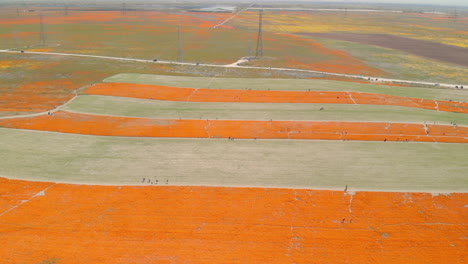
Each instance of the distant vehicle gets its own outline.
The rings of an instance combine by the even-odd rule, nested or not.
[[[23,49],[22,51],[21,49],[21,53],[24,53]]]
[[[159,60],[155,59],[154,58],[153,62],[157,62]]]

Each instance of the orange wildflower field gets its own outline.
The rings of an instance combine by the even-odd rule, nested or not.
[[[165,12],[144,12],[123,14],[121,11],[82,11],[72,10],[67,15],[62,12],[46,12],[47,16],[47,24],[70,24],[96,22],[113,22],[123,18],[137,20],[143,16],[148,19],[156,19],[165,23],[173,25],[208,27],[212,27],[220,23],[232,15],[233,14],[220,14],[204,13],[202,19],[195,16],[190,13],[180,14],[173,14]],[[2,19],[0,19],[0,23],[5,25],[14,24],[37,24],[39,20],[39,16],[36,14],[22,14],[21,16]],[[29,32],[22,32],[18,34],[26,34]],[[230,28],[232,27],[224,26],[224,28]]]
[[[254,90],[235,90],[213,89],[178,88],[174,87],[155,85],[134,84],[120,83],[98,83],[88,88],[84,93],[92,95],[105,95],[146,99],[193,102],[238,102],[261,103],[323,103],[346,104],[361,104],[401,106],[452,112],[468,113],[468,103],[445,101],[428,100],[388,95],[356,92],[300,91],[276,91]]]
[[[362,60],[352,56],[346,52],[329,48],[314,40],[286,33],[272,33],[271,37],[263,39],[269,43],[273,43],[266,48],[266,52],[275,57],[275,59],[265,58],[249,62],[246,65],[269,67],[282,67],[316,71],[330,72],[344,74],[357,74],[371,76],[386,76],[387,72],[368,64]],[[291,50],[294,49],[296,53],[289,53],[286,55],[285,50]]]
[[[318,71],[330,72],[346,74],[361,74],[373,76],[381,76],[385,74],[385,72],[369,65],[345,52],[328,48],[313,40],[300,37],[292,34],[276,33],[278,35],[289,39],[298,46],[302,46],[322,56],[327,56],[329,59],[322,61],[314,61],[309,59],[309,61],[304,61],[304,58],[288,59],[286,61],[287,67]]]
[[[361,32],[364,25],[373,31],[396,30],[382,33],[432,39],[436,34],[441,42],[461,43],[464,30],[451,30],[445,17],[426,19],[439,28],[445,20],[449,26],[431,31],[424,25],[427,14],[410,14],[413,25],[401,22],[392,15],[376,17],[372,14],[346,14],[345,18],[332,19],[336,14],[265,11],[262,42],[265,47],[265,55],[242,65],[268,67],[274,70],[239,68],[206,67],[205,63],[229,64],[253,55],[258,27],[257,12],[244,10],[223,25],[217,26],[235,14],[198,13],[176,8],[159,9],[149,3],[135,7],[117,4],[111,11],[90,11],[83,7],[43,7],[33,4],[22,12],[15,6],[7,16],[0,18],[2,48],[25,52],[2,53],[4,82],[0,88],[0,129],[6,136],[0,140],[0,206],[0,263],[67,264],[83,263],[118,264],[157,263],[165,264],[192,263],[464,263],[468,262],[468,194],[463,180],[465,145],[436,143],[468,143],[468,126],[440,125],[431,122],[409,123],[328,121],[164,119],[97,115],[64,111],[59,108],[80,94],[150,99],[140,104],[152,111],[157,107],[152,100],[191,102],[355,104],[399,106],[468,114],[468,103],[414,98],[363,92],[266,90],[241,90],[190,88],[124,83],[96,83],[109,76],[126,73],[204,76],[208,87],[224,87],[215,77],[325,78],[323,74],[275,70],[279,67],[440,83],[463,80],[463,69],[448,65],[432,65],[423,60],[380,54],[381,49],[358,50],[362,46],[303,36],[303,32],[326,32],[325,24],[337,31]],[[333,172],[340,177],[334,190],[247,187],[236,183],[236,187],[173,186],[172,178],[191,178],[190,184],[204,185],[198,175],[209,176],[213,186],[229,186],[225,179],[239,181],[238,175],[269,183],[254,186],[318,188],[320,179],[332,179]],[[424,190],[428,192],[389,192],[356,190],[348,180],[366,174],[365,187],[389,179],[397,183],[407,177],[396,190]],[[31,51],[121,57],[163,62],[184,61],[198,66],[110,60],[100,58],[36,54]],[[429,98],[462,98],[440,89],[433,93],[405,90],[391,91],[365,88],[349,89],[414,95]],[[221,144],[204,150],[212,159],[201,155],[200,147],[208,143],[231,142],[238,145],[239,161],[226,156],[221,167],[218,153],[235,152]],[[454,178],[460,182],[450,182],[462,193],[439,193],[442,184]],[[249,139],[249,143],[264,143],[260,139],[272,139],[267,151],[241,145]],[[18,129],[101,136],[106,138],[28,132],[23,135]],[[141,184],[124,186],[110,185],[109,179],[116,179],[117,170],[126,182]],[[435,190],[422,188],[417,180],[426,174]],[[274,165],[286,156],[292,160],[305,157],[302,163],[283,162],[285,170]],[[423,149],[446,167],[438,167],[422,155]],[[145,178],[160,176],[172,179],[157,182],[145,185]],[[191,82],[173,77],[161,83],[178,85]],[[267,170],[260,171],[259,161],[273,156]],[[309,152],[289,152],[304,148],[306,143],[324,143],[323,147],[307,146]],[[66,184],[67,176],[77,173],[80,184]],[[190,163],[185,171],[168,173],[165,168],[178,168]],[[410,166],[389,158],[388,153],[403,158]],[[326,77],[351,82],[373,83],[342,77]],[[181,139],[162,140],[153,138],[194,138],[179,146]],[[148,110],[140,110],[127,115],[154,115]],[[397,165],[403,168],[401,174],[385,169]],[[339,157],[352,157],[348,163],[357,166],[351,169]],[[427,144],[399,143],[389,144],[384,141],[413,142],[432,142]],[[297,180],[297,185],[280,184],[285,179]],[[127,139],[113,137],[154,137],[150,139]],[[289,143],[301,144],[278,148],[279,143]],[[312,142],[303,140],[338,140],[333,142]],[[319,162],[310,153],[331,162]],[[239,174],[221,174],[238,168]],[[204,166],[192,162],[200,156]],[[254,164],[255,170],[247,169],[247,162]],[[380,142],[338,142],[348,140]],[[306,175],[301,183],[298,171]],[[277,171],[280,178],[268,177]],[[400,150],[405,145],[414,152]],[[104,185],[91,185],[90,179]],[[459,17],[459,23],[466,23],[466,18]],[[330,151],[331,144],[341,151]],[[156,141],[174,141],[163,145]],[[425,144],[431,148],[414,148]],[[189,5],[178,1],[175,6]],[[336,83],[336,89],[347,89]],[[363,158],[372,155],[372,162]],[[358,152],[370,152],[359,157]]]
[[[2,243],[0,254],[3,263],[241,263],[462,263],[467,260],[466,225],[468,194],[435,195],[424,193],[357,192],[264,188],[185,187],[179,186],[92,186],[20,181],[0,178],[0,236]]]
[[[0,111],[23,112],[43,112],[54,108],[70,100],[74,96],[70,91],[69,95],[64,92],[57,92],[51,89],[58,87],[63,90],[72,91],[76,85],[67,80],[52,80],[50,81],[38,81],[22,85],[8,93],[0,94]]]
[[[358,122],[329,122],[307,121],[259,121],[237,120],[203,120],[153,119],[92,115],[59,111],[49,115],[8,119],[0,119],[0,127],[49,131],[67,133],[109,136],[156,137],[209,138],[275,139],[307,139],[340,140],[396,141],[441,142],[468,143],[468,127],[452,126],[396,123]]]

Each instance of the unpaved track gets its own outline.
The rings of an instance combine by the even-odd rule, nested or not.
[[[388,10],[366,9],[359,9],[337,8],[299,8],[301,7],[293,8],[287,8],[283,7],[279,8],[271,7],[252,7],[246,9],[251,10],[270,10],[277,11],[275,10],[282,11],[298,12],[307,11],[313,11],[334,12],[355,12],[376,13],[403,13],[403,11],[397,10]]]
[[[341,74],[337,73],[308,70],[289,68],[247,66],[246,66],[236,65],[237,68],[247,69],[264,70],[285,71],[300,72],[324,74],[325,75],[367,80],[371,79],[378,82],[407,84],[412,85],[421,85],[438,86],[450,88],[455,88],[461,85],[461,86],[468,87],[468,85],[458,84],[451,84],[416,81],[393,79],[371,76],[367,76],[347,74]],[[62,53],[42,52],[37,52],[25,51],[26,54],[35,54],[59,56],[89,57],[93,58],[117,60],[122,61],[127,61],[147,63],[152,63],[167,64],[191,66],[213,67],[220,68],[233,67],[233,64],[222,65],[212,64],[193,63],[170,61],[159,61],[155,62],[152,60],[138,59],[118,57],[81,54]],[[18,51],[4,50],[0,50],[3,53],[21,53]]]
[[[468,143],[468,127],[440,125],[397,123],[355,122],[284,121],[258,121],[236,120],[199,120],[155,119],[107,116],[83,114],[63,111],[58,111],[51,116],[47,115],[27,118],[7,119],[0,120],[0,127],[47,131],[78,134],[110,136],[149,137],[201,138],[286,139],[352,140],[377,141],[404,141],[427,142]]]
[[[355,92],[305,91],[279,91],[257,90],[235,90],[213,89],[191,88],[182,88],[154,85],[119,83],[99,83],[89,87],[83,93],[93,95],[102,95],[148,99],[172,101],[197,102],[237,102],[260,103],[319,103],[352,104],[388,105],[418,108],[449,112],[468,113],[468,103],[445,101],[430,100],[387,95],[368,93]]]
[[[251,4],[247,7],[245,8],[240,10],[227,19],[220,23],[212,27],[212,28],[216,28],[221,26],[228,22],[234,18],[239,15],[244,11],[248,9],[250,7],[254,5],[253,3]]]

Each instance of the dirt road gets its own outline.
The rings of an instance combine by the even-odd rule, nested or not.
[[[457,88],[460,86],[468,87],[468,85],[458,84],[454,84],[438,83],[418,81],[404,80],[367,76],[335,73],[291,68],[268,67],[246,66],[238,65],[241,63],[246,61],[242,59],[234,63],[224,65],[214,64],[192,63],[186,62],[168,61],[160,60],[156,61],[143,59],[130,58],[94,55],[65,53],[41,52],[37,52],[25,51],[26,54],[36,54],[58,56],[86,57],[93,58],[117,60],[122,61],[126,61],[148,63],[170,64],[177,65],[195,66],[223,68],[230,67],[236,67],[244,69],[249,69],[279,71],[301,72],[322,74],[326,75],[357,79],[370,80],[383,83],[396,83],[412,85],[423,85],[436,86],[450,88]],[[20,51],[4,50],[0,50],[0,53],[21,53]]]

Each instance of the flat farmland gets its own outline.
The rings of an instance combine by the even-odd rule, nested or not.
[[[178,65],[143,63],[124,61],[115,62],[104,59],[95,58],[51,56],[39,54],[12,54],[0,53],[0,116],[9,116],[48,111],[63,104],[73,97],[76,89],[96,83],[107,77],[121,73],[135,71],[142,73],[180,75],[193,71],[193,73],[202,76],[241,76],[258,77],[265,76],[265,70],[248,71],[240,69],[218,69],[212,68],[196,69]],[[287,77],[289,76],[278,73],[274,77]]]
[[[468,23],[468,19],[462,16],[458,19],[454,18],[448,18],[448,14],[425,14],[405,12],[401,13],[369,12],[356,13],[334,12],[283,11],[273,11],[269,10],[264,12],[265,30],[271,32],[277,32],[279,31],[292,33],[311,32],[317,33],[330,32],[343,32],[352,33],[375,34],[405,35],[415,39],[429,40],[438,43],[461,47],[468,47],[466,40],[467,40],[466,23]],[[233,24],[246,27],[258,22],[258,12],[250,10],[247,12],[242,13],[239,19],[233,20]]]
[[[431,42],[431,41],[413,39],[396,36],[379,34],[338,33],[305,33],[305,34],[322,38],[327,38],[374,45],[402,51],[424,57],[468,67],[468,49],[466,48]]]
[[[59,10],[42,10],[46,38],[45,43],[41,42],[39,27],[40,19],[38,13],[30,12],[18,14],[16,12],[6,13],[0,25],[1,48],[6,49],[102,55],[130,58],[170,60],[181,60],[191,62],[226,64],[232,63],[243,57],[255,55],[256,35],[258,19],[257,11],[244,11],[221,26],[214,27],[229,18],[232,14],[191,13],[178,10],[169,11],[136,11],[124,13],[117,11],[85,11],[71,10],[67,14]],[[246,64],[257,66],[294,68],[339,73],[394,78],[401,77],[404,72],[413,72],[403,77],[412,80],[431,80],[437,82],[453,82],[463,84],[468,83],[466,67],[416,56],[401,56],[406,54],[393,49],[381,64],[373,60],[382,50],[355,47],[349,44],[343,45],[302,34],[354,34],[358,33],[388,35],[388,37],[404,37],[411,41],[421,40],[442,44],[451,52],[438,52],[438,54],[448,54],[466,50],[467,44],[466,18],[440,20],[440,16],[409,13],[394,14],[386,13],[347,14],[344,18],[342,13],[326,13],[266,11],[264,18],[264,57]],[[179,55],[177,26],[181,26],[181,51]],[[455,59],[463,60],[460,56]]]
[[[453,17],[447,13],[334,12],[263,10],[263,55],[254,59],[259,13],[238,2],[239,14],[190,12],[191,3],[107,3],[95,2],[68,6],[25,2],[12,7],[0,2],[0,220],[0,262],[7,264],[130,263],[464,263],[468,261],[466,237],[468,191],[468,71],[464,58],[468,45],[465,11]],[[382,42],[406,40],[396,45]]]
[[[1,126],[7,128],[40,130],[69,133],[112,136],[205,138],[296,139],[361,140],[388,141],[466,142],[466,114],[462,114],[465,107],[463,103],[444,101],[431,101],[434,105],[426,109],[417,109],[426,107],[423,99],[402,97],[411,107],[392,106],[378,98],[383,94],[368,94],[361,103],[360,93],[346,92],[353,89],[389,93],[403,93],[405,90],[421,97],[443,97],[450,91],[453,96],[460,99],[467,95],[465,90],[452,90],[433,88],[389,86],[378,86],[345,82],[314,80],[207,78],[175,76],[121,74],[106,79],[104,83],[96,84],[80,91],[78,96],[51,115],[46,114],[0,120]],[[156,91],[154,99],[147,100],[102,95],[110,95],[127,91],[135,95]],[[179,92],[186,95],[176,102],[171,102],[172,98],[157,98],[160,89]],[[244,97],[240,94],[262,94],[255,103],[240,103],[233,95]],[[455,111],[458,106],[462,113],[450,113],[451,109],[444,110],[444,104],[453,104]],[[140,83],[152,83],[153,85],[114,83],[110,82],[115,80]],[[185,85],[199,88],[182,88],[160,85]],[[301,91],[277,91],[289,87],[305,90]],[[212,92],[224,93],[224,97],[216,99]],[[370,95],[377,96],[371,104],[366,103]],[[265,103],[270,95],[274,95],[274,103]],[[397,100],[390,96],[388,100],[394,104]],[[243,90],[233,90],[247,85]],[[266,87],[271,90],[257,90]],[[82,95],[95,93],[101,95]],[[285,93],[296,94],[291,97]],[[303,99],[296,102],[295,97]],[[335,88],[334,84],[342,84]]]
[[[73,58],[53,57],[35,54],[22,54],[26,56],[19,56],[16,54],[2,54],[0,56],[0,116],[15,115],[28,113],[43,112],[52,109],[65,103],[74,96],[74,91],[79,88],[97,82],[110,75],[116,74],[125,71],[135,70],[140,72],[153,73],[157,72],[164,73],[174,68],[168,65],[161,66],[128,62],[122,62],[117,64],[94,58]]]
[[[372,69],[375,74],[379,73],[380,77],[389,76],[403,76],[407,79],[428,79],[438,82],[442,82],[449,79],[453,82],[467,83],[467,68],[463,66],[432,59],[428,59],[421,56],[414,56],[412,52],[400,52],[396,49],[386,49],[373,45],[359,45],[349,42],[324,39],[324,36],[339,35],[373,34],[389,38],[399,38],[403,37],[415,43],[419,40],[426,41],[435,46],[439,43],[443,47],[447,48],[449,52],[440,50],[436,53],[443,54],[465,53],[468,46],[468,33],[465,26],[467,22],[466,16],[459,19],[449,18],[445,15],[408,13],[323,12],[291,11],[275,11],[269,10],[264,12],[264,31],[280,36],[289,37],[291,42],[296,42],[309,47],[314,47],[315,52],[325,55],[335,56],[334,60],[322,60],[318,63],[320,56],[308,56],[298,52],[296,56],[282,57],[281,52],[273,47],[277,42],[273,39],[268,39],[264,41],[267,57],[259,61],[252,62],[251,65],[264,66],[281,64],[308,69],[321,69],[325,71],[352,71],[360,67],[355,62],[360,62],[361,72]],[[255,28],[258,22],[258,12],[250,11],[242,13],[238,19],[232,21],[231,25],[241,28]],[[423,49],[413,44],[410,48],[419,52]],[[454,58],[463,64],[459,57]],[[309,34],[314,36],[303,36]]]
[[[172,101],[195,102],[226,102],[249,103],[320,103],[353,104],[388,105],[421,108],[426,109],[464,113],[468,113],[468,104],[463,102],[428,100],[408,97],[390,96],[380,94],[349,92],[313,91],[291,91],[247,90],[203,89],[205,88],[186,88],[155,85],[149,85],[118,83],[99,83],[87,88],[83,93],[89,95],[106,95],[132,98],[149,99]]]
[[[106,115],[99,111],[86,111],[86,105],[79,104],[80,98],[75,98],[78,104],[72,102],[59,111],[53,113],[9,119],[0,120],[0,126],[8,128],[42,130],[56,132],[111,136],[154,137],[274,139],[315,139],[338,140],[409,141],[465,143],[467,136],[466,127],[459,127],[457,121],[463,126],[465,116],[447,112],[466,113],[467,105],[462,102],[442,101],[351,92],[313,91],[291,91],[245,90],[193,88],[184,88],[155,85],[104,82],[91,86],[79,92],[86,94],[131,97],[155,100],[186,102],[178,104],[158,117],[127,117],[128,113],[120,117],[117,113]],[[322,105],[315,114],[317,120],[305,110],[303,103],[309,103],[308,107],[317,107],[317,104],[374,105],[374,108],[354,108],[359,110],[351,111],[348,105],[326,114],[319,114],[326,108]],[[214,104],[206,104],[196,112],[187,102],[231,103],[232,120],[216,113],[216,108],[210,108]],[[143,109],[134,102],[117,98],[121,104],[119,108],[139,112],[149,111],[148,106],[155,110],[162,106],[151,102]],[[175,81],[180,85],[180,80],[195,80],[197,77],[181,77],[136,75],[137,79],[142,76],[144,82]],[[425,112],[408,110],[406,114],[396,108],[378,108],[385,105],[400,106],[433,110]],[[243,116],[235,118],[239,102],[247,107]],[[200,84],[210,85],[215,78],[199,78]],[[272,118],[268,112],[281,113],[278,120]],[[289,106],[271,105],[263,103],[293,103]],[[188,106],[191,113],[184,117],[183,109]],[[263,113],[257,117],[258,113],[254,108],[263,108]],[[112,103],[108,103],[105,110],[101,107],[101,111],[109,111]],[[268,86],[269,81],[261,80],[262,87]],[[339,119],[339,110],[348,113]],[[453,90],[458,94],[465,94],[464,90]],[[441,91],[447,90],[434,88],[426,90]],[[284,107],[292,107],[288,114]],[[202,119],[203,111],[208,118]],[[411,90],[411,87],[396,87]],[[104,103],[95,101],[95,106]],[[114,101],[113,105],[117,108],[118,103]],[[107,79],[120,78],[120,75]],[[363,116],[360,121],[358,116]],[[303,119],[311,121],[299,121]]]
[[[184,40],[184,60],[207,62],[232,62],[245,55],[247,45],[240,45],[239,40],[245,37],[248,32],[242,32],[233,28],[221,27],[211,30],[213,26],[225,19],[228,15],[208,14],[202,19],[184,13],[150,12],[133,12],[126,14],[116,11],[71,11],[66,15],[60,12],[42,12],[47,37],[46,46],[39,42],[39,33],[37,29],[40,19],[38,14],[23,14],[19,16],[13,15],[9,18],[3,20],[0,30],[5,40],[0,48],[15,48],[32,50],[69,53],[92,54],[126,57],[173,60],[177,60],[177,26],[180,25]],[[217,52],[221,57],[215,56]],[[27,34],[21,32],[31,32]],[[221,48],[218,44],[223,44]],[[223,50],[229,52],[219,52]]]
[[[341,81],[313,79],[255,78],[224,78],[221,76],[206,77],[186,76],[174,76],[150,74],[122,73],[104,79],[103,82],[137,84],[158,85],[176,87],[217,89],[254,90],[309,91],[332,91],[355,92],[362,92],[427,99],[440,100],[450,100],[458,102],[468,102],[468,90],[460,90],[431,87],[417,87],[391,86],[375,84],[357,83]]]
[[[455,123],[461,126],[468,126],[468,115],[464,114],[395,106],[369,105],[341,104],[311,104],[299,103],[295,104],[281,103],[206,103],[162,101],[109,96],[81,95],[60,109],[65,111],[101,115],[137,117],[160,119],[196,119],[251,120],[310,120],[333,121],[354,121],[377,122],[433,123],[449,125]]]
[[[134,138],[90,136],[22,130],[0,129],[2,140],[1,146],[0,175],[18,179],[86,184],[141,185],[185,185],[311,188],[341,190],[347,185],[350,190],[393,190],[448,192],[463,191],[468,187],[465,175],[467,169],[465,144],[404,143],[380,142],[277,140],[252,140],[156,138]]]
[[[465,194],[448,194],[442,195],[423,193],[352,192],[263,188],[228,188],[179,186],[95,186],[17,181],[0,178],[0,187],[3,193],[16,193],[1,204],[3,211],[0,227],[3,246],[0,250],[0,256],[4,263],[17,263],[21,261],[28,263],[74,263],[78,260],[88,263],[113,263],[117,260],[126,263],[204,263],[208,262],[251,263],[285,263],[293,261],[299,263],[309,263],[312,254],[316,263],[406,262],[410,260],[417,263],[426,261],[460,263],[466,259],[464,236],[467,198]],[[382,252],[374,256],[361,251],[363,247],[370,251]]]
[[[398,76],[403,79],[413,80],[418,79],[423,79],[427,81],[438,82],[444,82],[450,80],[455,83],[465,84],[468,80],[466,79],[467,73],[466,67],[458,66],[418,56],[405,52],[393,49],[372,45],[334,39],[317,37],[313,37],[315,41],[334,49],[342,50],[353,56],[366,61],[370,64],[387,72],[392,72],[393,76]]]

